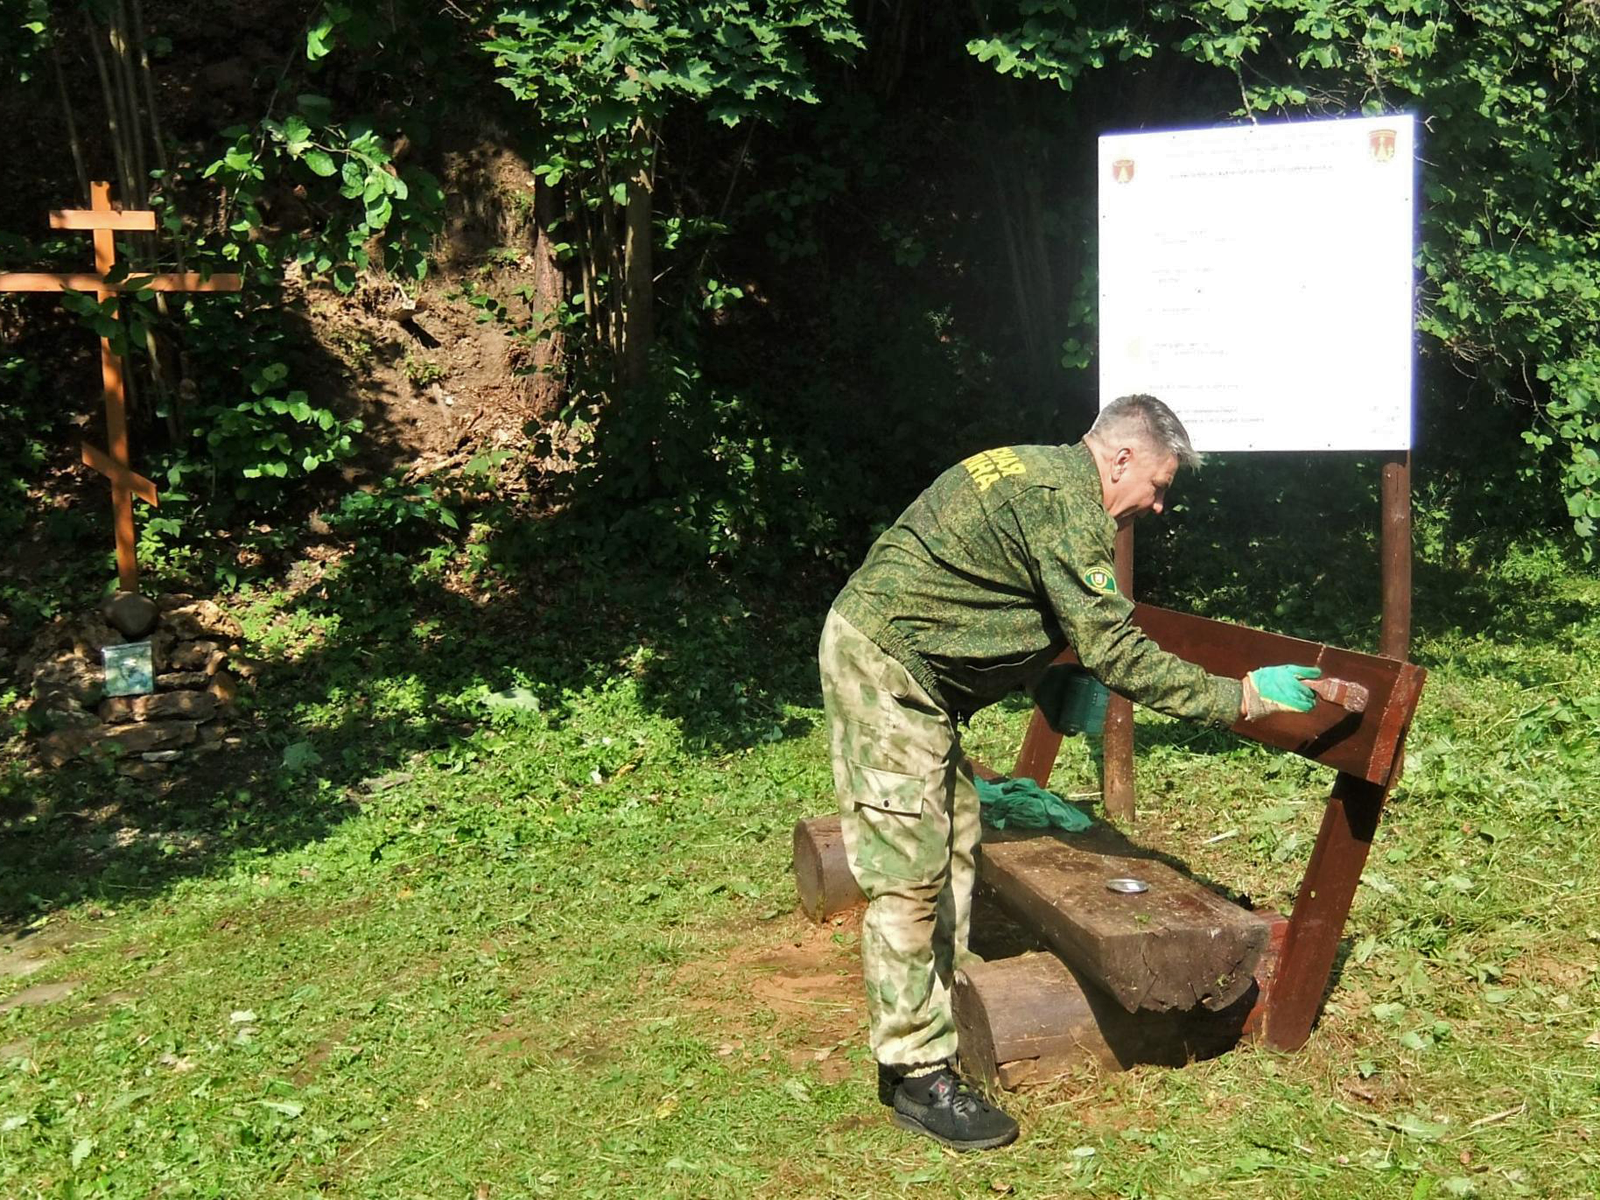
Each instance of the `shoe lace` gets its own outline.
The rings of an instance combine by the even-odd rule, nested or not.
[[[988,1103],[976,1093],[966,1081],[956,1077],[950,1103],[952,1111],[957,1115],[965,1117],[975,1115],[988,1109]]]

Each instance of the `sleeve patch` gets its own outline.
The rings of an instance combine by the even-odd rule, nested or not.
[[[1100,594],[1109,595],[1116,594],[1117,588],[1115,577],[1112,572],[1104,568],[1094,568],[1084,572],[1083,581],[1089,589]]]
[[[1025,466],[1012,448],[1001,448],[974,455],[964,460],[961,465],[965,468],[981,492],[985,492],[1002,477],[1022,475],[1026,472]]]

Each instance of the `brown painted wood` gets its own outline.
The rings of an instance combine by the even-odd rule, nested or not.
[[[1011,778],[1030,778],[1043,787],[1047,787],[1064,736],[1051,728],[1042,711],[1035,707],[1023,740],[1016,763],[1011,772]]]
[[[1134,621],[1162,648],[1198,664],[1213,674],[1238,677],[1266,664],[1289,663],[1320,667],[1323,673],[1366,687],[1370,697],[1365,712],[1355,714],[1331,703],[1319,703],[1313,712],[1278,714],[1254,722],[1238,721],[1231,728],[1238,735],[1295,753],[1376,783],[1388,780],[1397,747],[1394,734],[1408,724],[1416,697],[1410,684],[1400,684],[1407,665],[1384,658],[1143,604],[1135,606]],[[1417,690],[1425,674],[1410,666]],[[1063,655],[1061,661],[1076,661]]]
[[[1408,657],[1411,619],[1413,550],[1412,536],[1411,464],[1409,451],[1399,451],[1383,463],[1381,482],[1380,551],[1382,619],[1379,652],[1386,657],[1404,661]]]
[[[125,488],[154,507],[158,507],[158,497],[156,489],[152,481],[118,464],[97,448],[85,443],[81,443],[81,462],[108,477],[114,486]]]
[[[109,229],[116,231],[154,231],[156,227],[156,213],[150,210],[91,210],[52,210],[49,215],[49,227],[60,229],[85,230]]]
[[[1135,817],[1136,807],[1134,723],[1132,701],[1114,692],[1108,702],[1102,743],[1101,788],[1104,812],[1107,818],[1120,825],[1130,825]],[[1118,587],[1131,600],[1133,593],[1134,532],[1130,522],[1117,531],[1115,546],[1115,569]]]
[[[134,275],[121,282],[110,282],[93,273],[59,273],[14,272],[0,274],[0,291],[58,292],[66,290],[102,293],[109,295],[142,290],[157,292],[228,292],[241,290],[241,277],[234,274],[217,274],[209,276],[194,272],[177,272],[152,275]]]
[[[1032,953],[974,965],[957,974],[952,1000],[963,1071],[1009,1089],[1087,1067],[1121,1071],[1141,1064],[1176,1066],[1221,1053],[1237,1043],[1255,990],[1221,1013],[1129,1013],[1085,977],[1051,953]]]
[[[842,835],[840,816],[833,815],[802,820],[796,823],[793,835],[793,864],[801,909],[812,920],[819,923],[838,913],[865,903],[865,898],[850,871]]]
[[[1251,987],[1257,962],[1268,941],[1268,926],[1260,917],[1235,905],[1157,859],[1104,853],[1066,835],[986,833],[979,870],[981,879],[1010,911],[1044,938],[1073,967],[1101,987],[1130,1012],[1141,1009],[1160,1012],[1201,1007],[1215,1011],[1233,1004]],[[1106,889],[1107,879],[1132,876],[1149,884],[1149,891],[1126,896]]]
[[[124,230],[155,230],[155,214],[148,210],[121,210],[112,203],[109,182],[96,181],[91,184],[91,210],[56,210],[49,215],[52,227],[91,231],[95,263],[95,274],[19,272],[0,274],[0,291],[60,292],[68,289],[94,293],[101,302],[126,291],[238,291],[241,285],[238,275],[209,276],[185,272],[139,276],[115,282],[107,278],[116,265],[115,231]],[[85,445],[82,450],[85,464],[107,476],[111,484],[119,586],[126,591],[136,591],[139,584],[132,498],[136,495],[154,505],[158,496],[153,482],[132,472],[126,418],[126,388],[121,359],[112,352],[110,339],[101,338],[102,389],[106,420],[107,452]]]
[[[1387,784],[1377,784],[1340,772],[1326,808],[1316,844],[1296,898],[1274,979],[1260,1018],[1261,1040],[1277,1049],[1292,1050],[1304,1045],[1320,1009],[1349,911],[1388,790]]]
[[[1396,664],[1394,685],[1383,706],[1374,740],[1375,755],[1386,746],[1388,772],[1376,781],[1342,771],[1337,777],[1293,908],[1275,978],[1260,1017],[1262,1040],[1279,1049],[1294,1049],[1304,1043],[1319,1012],[1346,921],[1387,795],[1400,774],[1405,738],[1426,677],[1424,671],[1411,663]]]

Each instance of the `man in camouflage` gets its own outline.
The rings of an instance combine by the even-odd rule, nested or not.
[[[951,1067],[958,1048],[949,999],[954,972],[965,964],[979,827],[978,795],[960,744],[959,726],[974,712],[1015,690],[1032,690],[1055,657],[1070,644],[1085,668],[1118,693],[1170,715],[1221,725],[1286,709],[1309,710],[1315,697],[1301,681],[1317,672],[1299,667],[1268,667],[1241,680],[1216,676],[1157,647],[1131,623],[1132,604],[1117,591],[1112,561],[1115,530],[1146,512],[1159,513],[1178,466],[1198,461],[1185,430],[1168,407],[1151,396],[1129,396],[1109,403],[1082,442],[1071,446],[1015,446],[974,455],[941,475],[876,542],[831,607],[818,654],[834,774],[850,867],[869,903],[860,938],[873,1050],[880,1067],[880,1098],[893,1106],[896,1123],[961,1150],[1005,1145],[1017,1136],[1017,1123],[967,1088]]]

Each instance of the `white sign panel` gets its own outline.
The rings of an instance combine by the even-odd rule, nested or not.
[[[1129,393],[1152,393],[1175,409],[1199,450],[1407,450],[1411,443],[1414,123],[1409,114],[1100,137],[1100,383],[1102,404]]]

